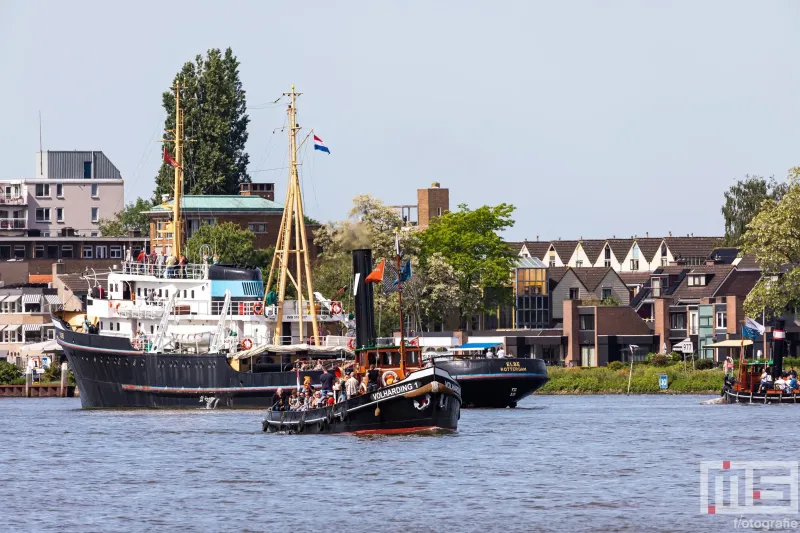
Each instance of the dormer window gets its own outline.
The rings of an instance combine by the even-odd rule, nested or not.
[[[707,282],[706,275],[702,274],[692,274],[688,276],[688,286],[706,286]]]
[[[606,245],[604,253],[604,266],[607,267],[611,267],[611,251],[610,246]]]

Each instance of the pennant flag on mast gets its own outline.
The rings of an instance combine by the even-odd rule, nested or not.
[[[169,164],[171,166],[176,168],[180,166],[170,155],[168,152],[166,147],[164,147],[163,159],[165,163]]]
[[[765,329],[763,325],[752,319],[747,316],[745,323],[742,327],[742,336],[751,339],[758,340],[760,336],[764,334]]]
[[[314,149],[317,150],[330,154],[330,151],[322,140],[316,134],[313,136],[314,142]]]
[[[395,230],[395,246],[396,256],[400,256],[399,232],[399,231],[400,230],[396,229]]]
[[[365,283],[379,283],[383,281],[384,270],[385,266],[385,259],[382,259],[378,265],[365,279]]]

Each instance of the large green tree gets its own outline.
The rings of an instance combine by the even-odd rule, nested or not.
[[[220,263],[256,266],[262,266],[265,260],[264,253],[254,248],[255,235],[249,229],[243,229],[238,225],[232,222],[225,222],[220,224],[212,225],[204,224],[199,227],[187,241],[185,247],[185,251],[188,261],[194,263],[201,263],[204,253],[217,255]]]
[[[746,175],[744,180],[739,180],[724,193],[725,202],[721,209],[725,223],[725,229],[724,244],[728,246],[740,246],[748,224],[759,211],[764,200],[779,201],[788,190],[788,183],[777,183],[773,176],[768,179],[760,176]]]
[[[251,181],[246,169],[249,159],[245,146],[248,136],[245,92],[239,77],[239,63],[229,47],[223,54],[219,49],[210,49],[205,56],[198,55],[193,63],[188,61],[174,78],[174,83],[186,84],[181,94],[184,113],[184,134],[191,141],[184,144],[184,193],[196,195],[211,194],[238,194],[239,184]],[[162,194],[173,195],[174,169],[163,163],[156,178],[155,199],[159,201]],[[163,106],[166,112],[165,127],[165,139],[173,139],[175,124],[175,97],[172,90],[162,93]],[[174,157],[174,144],[169,142],[165,145]]]
[[[487,300],[488,295],[502,295],[509,291],[499,290],[508,285],[511,271],[516,256],[498,233],[514,224],[511,216],[515,207],[504,203],[496,206],[485,206],[472,210],[462,203],[457,211],[451,211],[435,219],[428,228],[419,235],[421,246],[421,262],[424,268],[437,252],[452,267],[458,287],[458,307],[463,318],[467,318],[485,309],[492,309],[501,302]],[[466,320],[469,329],[472,320]]]
[[[762,312],[768,317],[779,316],[787,309],[800,305],[800,167],[790,168],[787,192],[776,202],[769,198],[762,201],[758,212],[749,223],[742,239],[745,253],[753,254],[763,270],[762,277],[746,299],[744,305],[747,315],[754,318],[761,316]]]
[[[149,235],[149,216],[145,213],[153,207],[153,202],[138,197],[135,202],[129,203],[111,219],[101,219],[98,224],[102,236],[122,236],[126,235],[131,231],[139,231],[143,235]]]

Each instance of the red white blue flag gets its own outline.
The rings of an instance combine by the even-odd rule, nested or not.
[[[322,140],[318,136],[314,135],[314,149],[317,150],[325,152],[329,154],[330,154],[330,151]]]

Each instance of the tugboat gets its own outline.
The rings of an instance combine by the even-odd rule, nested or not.
[[[320,335],[319,329],[347,322],[340,302],[328,300],[313,292],[297,163],[296,93],[293,85],[288,96],[290,159],[287,195],[272,267],[265,285],[260,269],[211,264],[166,265],[159,262],[136,261],[126,257],[120,268],[101,275],[85,276],[92,287],[86,313],[58,312],[52,317],[61,346],[76,377],[83,408],[240,408],[269,407],[275,390],[295,384],[297,364],[316,358],[319,365],[335,368],[346,363],[350,338]],[[180,258],[183,245],[182,193],[183,189],[183,113],[180,106],[181,86],[175,86],[176,129],[173,140],[176,159],[167,159],[175,168],[174,194],[169,232],[173,234],[170,255]],[[297,300],[284,300],[288,279],[296,289]],[[315,382],[322,372],[313,366],[302,372]],[[294,277],[288,273],[290,257],[299,269]]]
[[[785,350],[785,332],[782,327],[782,321],[778,321],[780,326],[772,330],[773,340],[773,359],[762,361],[755,360],[747,362],[746,353],[746,347],[753,344],[751,340],[745,340],[743,335],[740,348],[739,366],[737,376],[733,381],[727,378],[721,392],[727,404],[739,403],[748,404],[798,403],[800,399],[800,389],[785,389],[765,388],[761,386],[761,375],[763,371],[770,371],[773,381],[783,374],[783,361]]]
[[[423,367],[420,348],[406,344],[403,330],[402,304],[400,317],[400,346],[375,346],[373,303],[373,288],[366,278],[372,268],[371,249],[353,250],[353,262],[357,341],[355,375],[360,380],[370,368],[380,367],[380,382],[375,389],[333,405],[302,411],[277,410],[276,405],[267,412],[261,426],[264,432],[314,433],[392,434],[431,431],[455,431],[460,417],[461,399],[461,388],[448,372],[430,362],[428,367]],[[402,303],[402,276],[398,281],[398,297]],[[398,251],[398,272],[400,272]]]

